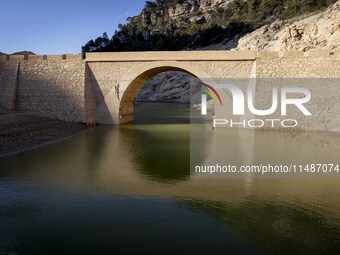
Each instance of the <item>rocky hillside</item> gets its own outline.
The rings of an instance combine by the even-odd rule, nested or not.
[[[337,3],[322,12],[314,13],[297,17],[293,19],[273,22],[272,24],[266,25],[240,38],[235,38],[227,43],[224,42],[207,46],[203,49],[219,49],[219,50],[236,48],[240,50],[255,50],[259,51],[268,50],[297,50],[326,49],[334,50],[340,47],[340,0]],[[159,74],[149,81],[138,95],[137,100],[148,101],[173,101],[185,103],[189,103],[190,99],[190,95],[189,91],[190,87],[196,87],[199,82],[191,77],[187,74],[176,72],[167,72],[169,73]],[[191,90],[192,95],[199,92]],[[181,9],[177,13],[181,13],[186,9]]]
[[[340,47],[340,0],[338,2],[325,11],[320,13],[304,16],[290,20],[282,21],[277,21],[269,25],[266,25],[255,31],[241,38],[238,43],[238,49],[243,50],[254,50],[258,51],[269,50],[278,50],[282,51],[287,50],[299,50],[306,51],[312,49],[327,49],[334,50]]]
[[[97,51],[128,51],[173,50],[184,50],[197,49],[217,44],[221,44],[227,47],[231,47],[235,46],[234,42],[244,35],[257,29],[265,25],[268,25],[277,20],[284,20],[317,11],[319,11],[335,2],[337,0],[156,0],[154,1],[146,1],[145,6],[139,15],[128,18],[126,24],[120,24],[112,38],[108,38],[106,33],[99,37],[86,43],[82,48],[82,52]]]

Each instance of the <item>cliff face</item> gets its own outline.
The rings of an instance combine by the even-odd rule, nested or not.
[[[186,73],[180,72],[174,71],[176,72],[165,72],[155,76],[151,79],[146,84],[139,93],[137,97],[137,101],[165,101],[181,103],[186,104],[196,104],[200,102],[200,93],[201,83],[199,79]]]
[[[269,50],[277,50],[281,51],[288,50],[300,50],[305,51],[313,49],[327,49],[334,50],[340,47],[340,1],[339,1],[325,11],[320,13],[286,21],[279,21],[272,23],[274,24],[264,26],[257,30],[245,36],[239,40],[238,49],[243,50],[254,50],[258,51]]]
[[[233,0],[185,0],[181,1],[168,1],[168,4],[163,4],[159,10],[155,11],[150,11],[149,9],[145,8],[142,13],[143,21],[144,25],[150,24],[156,26],[157,18],[161,16],[168,16],[172,20],[180,19],[181,17],[185,17],[192,16],[190,20],[193,21],[200,20],[204,17],[207,21],[212,17],[208,15],[208,12],[212,11],[215,9],[220,8],[227,9],[228,5]]]
[[[193,18],[192,21],[200,19],[200,17],[204,17],[208,19],[209,19],[209,15],[207,15],[207,12],[213,10],[213,8],[222,8],[226,9],[228,5],[232,0],[189,0],[185,1],[181,2],[183,3],[178,3],[174,6],[170,8],[169,9],[168,11],[169,17],[173,19],[178,18],[184,15],[189,15],[196,14],[200,12],[203,13],[197,17]]]
[[[138,24],[139,20],[141,26],[136,26],[132,29],[127,25],[129,31],[135,31],[142,34],[145,40],[149,40],[152,35],[181,36],[188,37],[187,40],[195,40],[195,37],[199,37],[199,32],[205,30],[204,23],[207,29],[217,24],[212,24],[218,19],[218,15],[227,10],[229,5],[234,0],[167,0],[165,1],[157,1],[147,4],[139,16],[134,17],[130,19],[130,23],[134,24]],[[127,36],[123,33],[119,40],[124,41],[130,40],[131,33]],[[189,41],[183,42],[183,47],[191,47]]]

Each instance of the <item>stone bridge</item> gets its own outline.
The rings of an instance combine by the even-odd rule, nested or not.
[[[229,79],[272,78],[340,78],[340,52],[320,51],[298,52],[293,51],[281,52],[223,51],[182,51],[180,52],[130,52],[108,53],[87,53],[86,56],[78,55],[0,56],[0,106],[7,109],[28,112],[34,114],[68,121],[107,124],[122,124],[133,120],[133,107],[135,96],[148,79],[157,74],[166,71],[181,71],[191,74],[205,83],[214,85]],[[328,84],[327,89],[319,84],[312,87],[313,101],[311,106],[316,113],[314,117],[323,118],[322,128],[315,128],[311,127],[312,120],[303,124],[305,129],[340,130],[338,120],[332,119],[331,114],[340,115],[340,84]],[[265,86],[258,85],[256,89],[256,99],[259,107],[266,107],[271,101],[270,94],[266,93]]]

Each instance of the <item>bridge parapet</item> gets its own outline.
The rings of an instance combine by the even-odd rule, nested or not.
[[[336,57],[336,58],[340,56],[340,50],[333,51],[327,50],[312,50],[308,51],[266,51],[258,52],[256,58],[284,58],[329,58]]]
[[[43,60],[52,61],[62,61],[60,60],[77,61],[82,60],[86,57],[84,55],[80,54],[66,54],[62,55],[1,55],[0,57],[0,61],[39,61]]]
[[[87,62],[134,62],[167,61],[255,61],[256,59],[279,58],[340,58],[340,49],[334,51],[326,50],[295,51],[263,51],[259,52],[251,51],[239,51],[235,50],[227,51],[172,51],[150,52],[118,52],[96,53],[76,54],[50,55],[0,55],[0,61],[40,61],[44,60],[51,61],[62,61],[60,60],[75,61],[84,60]]]
[[[89,62],[130,62],[153,61],[254,61],[256,58],[256,51],[161,51],[159,52],[120,52],[98,53],[86,53],[86,61]]]
[[[172,52],[168,51],[160,52],[121,52],[99,53],[86,53],[86,58],[84,59],[88,62],[131,62],[154,61],[253,61],[257,59],[268,58],[336,58],[340,56],[340,50],[335,51],[325,50],[295,51],[263,51],[259,52],[251,51],[241,51],[234,50],[230,51],[180,51]]]

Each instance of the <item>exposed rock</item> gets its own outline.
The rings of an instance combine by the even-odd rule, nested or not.
[[[173,19],[186,15],[188,15],[193,14],[198,12],[203,13],[205,13],[211,10],[216,6],[223,8],[227,8],[228,4],[233,0],[187,0],[182,3],[178,3],[173,7],[169,9],[169,13],[168,13],[170,18]]]
[[[198,6],[196,1],[192,0],[194,1],[187,1],[181,4],[177,4],[173,7],[169,9],[169,17],[173,19],[179,16],[187,15],[192,13],[198,10]]]
[[[228,4],[233,1],[231,0],[199,0],[199,4],[200,6],[199,10],[203,12],[206,12],[213,9],[215,5],[223,8],[227,8]]]
[[[143,88],[136,98],[137,101],[167,101],[183,103],[187,104],[191,104],[199,102],[200,96],[200,92],[201,84],[200,80],[193,76],[182,72],[165,72],[155,76],[151,79],[148,82]]]
[[[206,19],[204,15],[200,15],[198,16],[194,16],[189,19],[191,23],[192,22],[196,22],[197,24],[201,24],[206,22]]]
[[[238,50],[255,50],[259,51],[264,50],[302,50],[304,51],[312,49],[328,49],[333,50],[340,47],[340,0],[330,8],[323,12],[286,21],[277,21],[269,26],[265,26],[245,36],[239,40]]]

